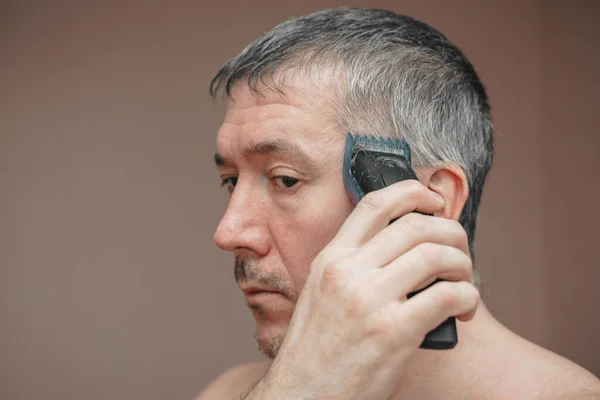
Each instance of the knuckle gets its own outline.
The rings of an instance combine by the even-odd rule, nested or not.
[[[459,221],[452,219],[448,219],[447,221],[452,224],[454,228],[457,232],[460,231],[464,232],[464,229],[462,225]]]
[[[417,205],[424,201],[431,198],[428,188],[418,181],[414,180],[409,180],[405,182],[407,182],[408,186],[408,191],[406,196],[409,201],[415,205]]]
[[[467,233],[461,223],[455,220],[450,220],[452,225],[451,231],[454,236],[459,244],[464,244],[468,243],[468,237]]]
[[[333,293],[337,292],[340,288],[340,280],[342,272],[339,262],[338,264],[331,264],[325,267],[322,273],[319,285],[320,290],[325,293]]]
[[[363,287],[354,286],[349,289],[344,297],[344,309],[347,315],[351,317],[357,317],[361,316],[368,307],[372,300],[372,294],[368,290]]]
[[[458,291],[455,284],[454,285],[447,282],[440,282],[435,285],[438,286],[436,294],[436,301],[441,308],[448,309],[454,308],[458,302]]]
[[[394,320],[389,313],[380,313],[375,317],[369,319],[366,324],[365,329],[367,337],[384,337],[389,336],[392,332],[396,330],[396,324]]]
[[[407,196],[411,199],[416,200],[421,199],[425,194],[425,186],[418,181],[413,179],[403,181],[403,183],[407,192]]]
[[[450,274],[448,280],[460,282],[461,281],[471,282],[472,276],[472,261],[470,257],[462,251],[453,247],[447,247],[445,250],[448,259],[440,269]]]
[[[418,253],[418,268],[422,269],[422,273],[431,276],[435,275],[441,271],[439,271],[441,264],[438,260],[443,256],[444,250],[442,246],[433,243],[428,242],[418,245],[415,249]]]
[[[317,280],[321,279],[322,275],[327,268],[327,267],[331,265],[333,260],[333,255],[331,251],[324,249],[314,258],[310,265],[309,271],[309,275],[307,279],[307,283],[309,281],[313,282]]]
[[[466,283],[465,290],[465,296],[469,299],[474,303],[477,304],[479,301],[481,296],[479,291],[474,285]]]
[[[428,242],[424,242],[426,243],[422,243],[415,247],[415,249],[418,253],[420,260],[427,264],[431,263],[433,261],[438,260],[443,256],[444,250],[443,246],[434,243]]]
[[[470,256],[460,251],[459,258],[460,256],[461,260],[458,265],[462,269],[465,274],[465,279],[466,277],[469,281],[471,280],[473,265],[472,258],[471,260]]]
[[[397,348],[400,341],[404,345],[412,343],[415,347],[424,339],[421,330],[418,325],[413,323],[408,315],[395,307],[392,309],[386,307],[375,312],[366,319],[364,326],[365,336],[378,344],[378,346],[384,353],[390,349]]]
[[[399,225],[399,229],[406,229],[412,232],[420,231],[426,227],[425,221],[424,220],[425,216],[418,213],[413,212],[405,215],[399,219],[400,224]]]
[[[364,210],[369,211],[380,210],[384,203],[384,199],[382,193],[379,191],[374,191],[366,194],[358,204],[357,206]]]
[[[416,255],[415,260],[423,274],[430,276],[437,276],[440,274],[449,274],[448,279],[452,281],[465,281],[470,282],[472,278],[472,273],[473,265],[470,256],[457,248],[429,242],[418,244],[414,249]]]
[[[348,281],[349,275],[353,269],[353,267],[356,263],[355,258],[355,249],[329,249],[321,251],[317,256],[313,264],[316,263],[314,279],[317,281],[319,289],[323,292],[330,293],[338,293],[342,288],[342,284]]]

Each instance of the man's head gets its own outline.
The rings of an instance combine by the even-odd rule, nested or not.
[[[430,27],[413,19],[386,11],[370,9],[333,9],[290,20],[265,33],[224,66],[211,82],[211,95],[223,93],[228,97],[227,115],[218,135],[216,161],[222,178],[231,190],[230,204],[215,234],[216,244],[236,255],[235,279],[247,292],[248,302],[257,320],[257,337],[261,350],[271,357],[276,354],[313,259],[331,239],[353,207],[342,182],[342,159],[346,132],[405,138],[411,145],[415,168],[422,182],[443,195],[449,204],[443,216],[460,220],[468,235],[472,255],[476,216],[484,182],[493,158],[493,130],[485,90],[471,65],[461,52],[442,35]],[[250,294],[261,289],[277,291],[282,294]]]

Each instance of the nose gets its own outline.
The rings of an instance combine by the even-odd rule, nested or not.
[[[268,225],[268,200],[262,199],[258,187],[252,187],[239,180],[231,195],[229,203],[226,211],[218,226],[214,236],[214,242],[220,248],[227,251],[235,251],[241,249],[245,249],[250,250],[260,256],[266,255],[270,249],[270,241]]]

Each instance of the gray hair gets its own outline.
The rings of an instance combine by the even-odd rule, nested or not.
[[[334,69],[340,78],[335,81],[339,94],[335,107],[335,114],[342,133],[349,132],[405,138],[412,147],[415,166],[439,166],[453,164],[462,168],[468,180],[469,194],[459,220],[467,233],[472,258],[477,214],[486,177],[493,161],[493,128],[485,89],[474,69],[463,53],[442,34],[426,24],[409,17],[384,10],[360,8],[338,8],[318,12],[286,21],[267,32],[249,45],[238,55],[226,63],[210,83],[210,92],[213,97],[224,91],[230,97],[234,86],[241,81],[246,82],[255,94],[260,95],[260,84],[283,93],[285,84],[282,76],[291,71],[313,72],[322,68]],[[474,280],[478,285],[478,277],[474,275]]]

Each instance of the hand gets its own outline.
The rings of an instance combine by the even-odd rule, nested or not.
[[[430,214],[440,211],[445,204],[442,198],[416,181],[403,181],[369,194],[360,201],[334,238],[313,261],[310,273],[298,302],[284,341],[268,373],[247,398],[342,399],[386,399],[390,396],[412,353],[417,350],[425,335],[452,315],[465,322],[473,317],[480,294],[471,284],[471,264],[466,233],[456,221],[420,214],[413,211]],[[407,294],[426,287],[437,278],[444,279],[407,300]]]

